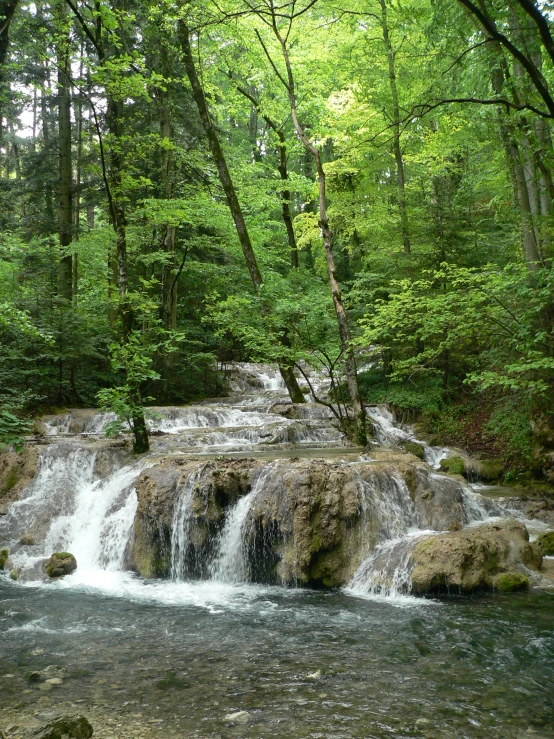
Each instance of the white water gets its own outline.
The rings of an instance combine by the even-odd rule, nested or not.
[[[171,543],[171,578],[175,581],[186,579],[187,575],[187,555],[189,551],[189,536],[190,526],[193,515],[193,492],[204,470],[204,465],[189,474],[183,486],[178,492],[178,499],[174,509]]]
[[[367,414],[373,424],[376,434],[377,439],[380,443],[385,445],[400,446],[406,442],[411,442],[416,443],[422,446],[424,450],[425,460],[433,469],[439,469],[441,461],[449,456],[450,450],[446,447],[431,446],[422,440],[417,439],[411,427],[407,426],[403,426],[395,422],[394,417],[390,410],[383,406],[372,406],[367,408]]]
[[[229,583],[235,583],[247,580],[249,575],[245,549],[246,531],[248,524],[248,518],[252,505],[259,493],[263,491],[267,479],[272,471],[272,466],[268,466],[263,469],[254,483],[250,492],[241,498],[229,512],[219,541],[218,554],[211,568],[212,579]]]
[[[345,591],[353,595],[364,597],[406,601],[411,591],[411,572],[413,567],[411,561],[411,555],[413,547],[421,538],[437,533],[433,531],[413,531],[403,536],[390,539],[376,546],[373,552],[364,560],[351,579]]]

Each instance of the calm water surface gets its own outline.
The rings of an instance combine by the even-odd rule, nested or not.
[[[54,707],[61,699],[75,703],[83,713],[99,710],[116,717],[123,727],[127,719],[145,723],[154,736],[295,738],[468,737],[554,737],[554,593],[541,593],[446,600],[431,602],[407,600],[398,604],[358,599],[339,592],[326,593],[251,586],[227,586],[214,583],[146,583],[113,572],[114,579],[99,589],[65,584],[29,588],[0,579],[0,675],[15,675],[1,680],[0,705],[26,714]],[[26,679],[27,673],[53,664],[65,667],[70,676],[49,693]],[[225,720],[227,714],[246,710],[253,716],[249,725],[237,725]]]

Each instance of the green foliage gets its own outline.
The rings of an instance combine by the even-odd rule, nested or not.
[[[32,425],[29,421],[19,419],[11,413],[6,410],[0,410],[0,443],[15,447],[15,451],[20,451],[23,445],[22,436],[30,432]]]

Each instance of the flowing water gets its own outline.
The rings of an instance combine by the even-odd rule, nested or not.
[[[253,530],[252,512],[270,482],[286,484],[287,457],[324,457],[356,470],[361,450],[346,443],[325,408],[312,404],[290,406],[279,374],[269,366],[249,365],[228,367],[231,397],[190,407],[149,409],[153,453],[144,460],[132,460],[123,447],[99,440],[112,416],[82,410],[44,420],[50,443],[41,447],[37,477],[0,520],[0,536],[9,540],[14,566],[22,568],[20,583],[0,576],[0,728],[15,736],[32,721],[43,723],[57,712],[82,712],[90,718],[100,739],[136,737],[196,737],[203,739],[240,737],[326,738],[445,737],[489,738],[554,737],[554,594],[548,591],[435,600],[410,597],[410,551],[417,539],[437,532],[428,531],[401,476],[375,472],[358,480],[358,505],[362,523],[371,521],[378,546],[372,549],[360,527],[361,564],[345,591],[319,591],[252,584],[245,544]],[[198,466],[180,483],[171,528],[169,579],[147,581],[126,570],[127,549],[137,506],[135,483],[140,473],[168,453],[199,460]],[[194,562],[192,537],[193,499],[209,460],[233,456],[262,457],[250,490],[226,510],[222,526],[215,532],[209,562]],[[434,472],[430,485],[458,485],[464,524],[475,525],[503,511],[468,488]],[[40,582],[40,562],[54,550],[74,552],[79,565],[74,574],[55,582]],[[399,427],[385,408],[368,410],[380,443],[395,446],[414,438],[410,429]],[[28,674],[56,664],[61,684],[29,681]],[[447,450],[425,446],[426,461],[435,467]],[[38,543],[17,544],[31,530]],[[194,579],[201,569],[206,579]]]

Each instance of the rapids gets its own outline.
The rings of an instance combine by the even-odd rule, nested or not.
[[[141,736],[250,737],[508,737],[554,737],[554,595],[546,592],[430,600],[410,596],[410,551],[419,538],[434,534],[401,475],[380,470],[377,445],[364,451],[345,441],[328,409],[313,403],[290,405],[279,373],[270,366],[247,364],[228,366],[229,397],[183,407],[147,409],[153,447],[147,458],[134,459],[124,444],[103,439],[112,415],[80,410],[45,418],[36,476],[0,520],[0,536],[8,544],[13,568],[20,570],[19,583],[0,576],[0,624],[1,722],[21,723],[23,715],[46,717],[55,710],[80,710],[90,717],[100,738]],[[324,592],[255,582],[247,543],[257,536],[255,513],[267,505],[267,491],[285,488],[291,465],[298,458],[330,464],[356,481],[358,565],[345,589]],[[165,458],[198,460],[180,482],[170,522],[167,579],[143,579],[127,569],[138,504],[136,489],[139,476]],[[247,457],[256,461],[250,490],[230,505],[201,562],[196,540],[197,494],[217,460]],[[432,471],[449,450],[423,445],[430,488],[457,496],[461,525],[472,526],[507,512],[460,482]],[[411,428],[398,426],[387,408],[368,408],[378,444],[393,449],[415,439]],[[79,568],[61,581],[43,583],[41,573],[43,558],[60,549],[74,553]],[[56,664],[63,670],[63,689],[43,690],[44,683],[28,683],[26,674]],[[225,717],[248,710],[244,725]],[[362,474],[363,463],[377,459],[374,472]],[[31,531],[37,543],[19,543]],[[325,382],[315,378],[320,393],[325,393]]]

